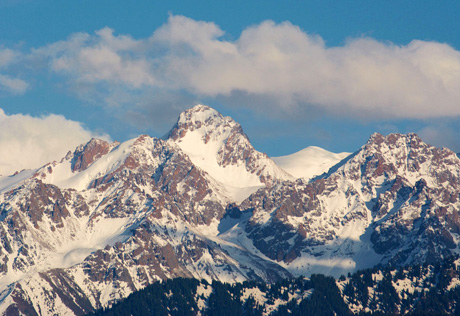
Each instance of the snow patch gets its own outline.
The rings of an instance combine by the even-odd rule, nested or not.
[[[296,178],[303,178],[307,180],[320,175],[328,171],[333,166],[341,161],[351,154],[346,152],[340,153],[333,153],[315,146],[311,146],[290,155],[275,157],[270,157],[277,165]]]
[[[97,160],[85,170],[81,172],[72,172],[71,164],[71,160],[65,160],[54,167],[52,173],[46,175],[46,177],[41,180],[45,183],[53,184],[64,189],[73,189],[81,191],[87,189],[92,181],[102,176],[109,174],[117,169],[124,161],[131,151],[130,148],[138,138],[134,138],[121,144],[109,153]]]

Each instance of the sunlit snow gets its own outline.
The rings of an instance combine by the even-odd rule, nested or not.
[[[305,178],[307,180],[320,175],[328,171],[333,166],[351,154],[349,153],[333,153],[315,146],[311,146],[289,155],[270,158],[280,167],[290,174],[297,178]]]

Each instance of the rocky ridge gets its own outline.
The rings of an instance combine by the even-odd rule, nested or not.
[[[205,171],[194,165],[175,143],[144,135],[122,144],[93,140],[79,147],[59,162],[53,162],[34,172],[33,176],[20,180],[14,188],[3,192],[0,199],[2,245],[0,249],[1,271],[1,309],[7,313],[69,313],[84,314],[92,309],[104,306],[132,292],[158,280],[177,277],[191,277],[232,281],[250,279],[271,281],[292,275],[281,267],[235,246],[234,251],[245,261],[237,262],[211,237],[218,235],[218,222],[224,217],[227,206],[234,201],[228,196],[224,185],[215,180]],[[39,300],[30,300],[38,295]]]
[[[183,112],[175,125],[166,137],[168,141],[177,144],[190,158],[195,165],[204,170],[213,178],[225,186],[228,194],[235,201],[240,202],[261,187],[270,186],[280,181],[295,179],[291,175],[279,167],[265,154],[255,150],[241,126],[230,117],[226,117],[210,107],[201,104]]]
[[[233,282],[250,279],[269,282],[292,276],[320,272],[336,276],[351,271],[376,265],[403,265],[440,260],[458,252],[460,177],[460,160],[452,151],[428,146],[415,134],[372,135],[365,145],[321,176],[311,180],[295,179],[276,165],[265,155],[255,150],[239,124],[208,107],[199,105],[183,113],[167,137],[159,139],[144,135],[121,144],[93,140],[71,152],[59,162],[53,162],[39,169],[0,179],[0,312],[8,314],[82,314],[108,305],[151,283],[164,279],[182,277]]]
[[[458,252],[458,236],[459,222],[458,218],[460,186],[460,161],[453,151],[433,147],[426,144],[415,134],[392,134],[385,136],[375,133],[360,150],[330,170],[328,174],[309,183],[301,179],[292,182],[288,181],[271,188],[260,190],[240,205],[241,210],[252,209],[253,214],[245,229],[257,248],[271,259],[302,269],[308,268],[337,276],[351,269],[364,268],[379,264],[405,265],[440,259]],[[267,238],[271,232],[276,232],[277,243]]]

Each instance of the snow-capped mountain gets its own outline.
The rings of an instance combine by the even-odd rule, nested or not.
[[[323,178],[309,183],[301,179],[292,182],[288,181],[274,187],[258,191],[241,204],[239,208],[254,210],[245,230],[255,247],[268,257],[279,262],[293,273],[320,272],[337,276],[348,271],[370,267],[380,263],[396,265],[421,263],[430,260],[439,260],[458,251],[460,195],[460,161],[453,151],[433,147],[426,144],[415,134],[402,135],[393,133],[385,137],[375,133],[362,148],[331,169]]]
[[[279,167],[265,154],[255,150],[239,124],[229,117],[224,117],[217,111],[207,106],[197,105],[181,114],[176,124],[167,136],[168,141],[177,144],[196,166],[204,170],[214,179],[225,186],[228,195],[238,202],[242,201],[258,189],[281,180],[293,180],[292,176]]]
[[[375,133],[362,148],[339,162],[316,180],[295,179],[266,156],[253,148],[239,124],[206,106],[199,105],[182,113],[173,129],[162,140],[145,135],[119,144],[94,139],[70,152],[61,161],[50,163],[38,169],[0,178],[0,314],[83,314],[108,305],[157,280],[182,276],[230,282],[252,279],[269,282],[292,276],[323,272],[335,275],[380,263],[397,265],[441,259],[457,250],[459,232],[460,160],[453,152],[424,144],[415,134],[383,136]],[[325,154],[327,164],[340,157]],[[317,155],[311,161],[320,161]]]
[[[350,155],[350,153],[333,153],[315,146],[310,146],[290,155],[275,157],[270,157],[277,165],[296,178],[303,178],[308,180],[327,172],[332,167]]]
[[[44,314],[66,314],[70,313],[83,314],[95,308],[101,307],[157,280],[180,276],[232,281],[249,279],[274,280],[290,276],[285,269],[250,252],[236,244],[225,244],[237,260],[221,247],[217,234],[233,219],[223,220],[227,206],[236,202],[233,192],[229,192],[232,177],[240,175],[243,180],[238,188],[242,191],[254,185],[261,187],[284,180],[289,176],[266,157],[253,149],[239,125],[208,108],[198,106],[189,111],[199,112],[204,109],[215,114],[215,129],[222,125],[225,138],[216,141],[241,144],[248,153],[241,159],[222,149],[224,157],[219,163],[225,171],[217,175],[192,163],[191,158],[176,143],[175,139],[163,140],[144,135],[121,144],[95,140],[81,146],[58,162],[54,162],[32,172],[26,171],[14,176],[0,179],[1,236],[0,261],[1,312],[8,313],[31,311],[40,311]],[[187,139],[178,142],[187,147]],[[190,123],[199,121],[192,115]],[[205,160],[212,161],[210,157],[202,156]],[[227,166],[232,172],[226,174]],[[177,126],[182,127],[180,118]]]

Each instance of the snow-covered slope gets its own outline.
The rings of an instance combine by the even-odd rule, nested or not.
[[[37,170],[24,171],[14,176],[0,177],[0,314],[83,314],[107,305],[157,280],[178,277],[184,277],[231,282],[255,279],[269,282],[294,275],[308,275],[316,271],[336,275],[378,264],[398,265],[440,260],[457,251],[460,238],[460,160],[453,152],[428,146],[414,134],[372,135],[367,144],[316,180],[294,179],[265,155],[254,149],[239,124],[208,107],[199,105],[182,113],[176,125],[164,140],[144,135],[120,144],[94,139],[70,152],[61,161],[48,164]]]
[[[110,303],[160,279],[182,276],[203,279],[217,279],[228,282],[256,279],[268,281],[291,276],[285,269],[261,258],[234,244],[218,239],[219,221],[225,214],[227,205],[235,202],[234,192],[229,192],[228,178],[211,177],[204,165],[196,166],[187,154],[172,140],[167,141],[143,135],[121,144],[94,139],[66,155],[61,161],[48,164],[37,170],[25,171],[15,176],[0,178],[0,234],[2,238],[0,245],[0,309],[9,314],[39,311],[43,314],[82,314]],[[246,180],[239,188],[247,191],[249,185],[266,186],[249,172],[241,171]],[[271,183],[279,180],[262,170],[264,182]],[[220,246],[221,241],[238,259],[233,258]],[[228,163],[231,169],[238,170],[239,164]],[[260,163],[254,159],[253,164],[258,167]]]
[[[168,141],[178,145],[190,158],[193,163],[206,172],[214,179],[225,186],[229,195],[238,203],[260,188],[281,181],[294,179],[290,175],[276,165],[267,155],[255,150],[239,124],[229,117],[225,117],[214,109],[203,105],[197,105],[181,114],[176,124],[167,136]]]
[[[350,155],[350,153],[342,152],[344,153],[333,153],[315,146],[310,146],[290,155],[275,157],[270,157],[277,165],[296,178],[303,178],[308,180],[327,172],[332,167]]]
[[[110,144],[104,141],[96,139],[93,139],[84,146],[78,147],[73,155],[68,155],[59,163],[54,163],[50,164],[37,173],[43,182],[55,185],[63,189],[74,189],[80,191],[87,189],[94,180],[102,176],[112,173],[124,163],[127,157],[131,154],[134,149],[134,144],[137,139],[132,139],[125,142],[123,144],[115,143]],[[94,160],[90,153],[92,152],[87,148],[96,148],[92,155],[97,156]],[[90,163],[85,163],[82,169],[83,164],[78,164],[79,161],[88,161],[89,159]],[[84,155],[79,154],[83,150]],[[152,148],[146,148],[147,150]]]
[[[12,189],[17,186],[22,182],[28,179],[34,175],[36,171],[37,170],[24,170],[19,173],[13,175],[7,176],[0,176],[0,193],[2,193]]]
[[[457,252],[460,229],[458,213],[460,206],[460,160],[451,150],[434,148],[426,144],[415,134],[402,135],[398,134],[382,135],[375,133],[361,149],[323,178],[310,183],[301,179],[294,182],[286,182],[274,187],[259,191],[240,205],[241,210],[249,209],[254,211],[245,230],[256,248],[269,258],[279,262],[292,273],[310,274],[316,272],[327,273],[337,276],[348,271],[370,267],[378,263],[396,265],[420,263],[429,260],[439,260]]]

